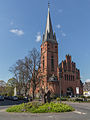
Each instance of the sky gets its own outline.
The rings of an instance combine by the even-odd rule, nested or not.
[[[48,8],[48,0],[0,0],[0,80],[3,80],[7,81],[10,77],[11,79],[12,75],[9,71],[9,68],[14,64],[15,64],[18,59],[23,59],[28,53],[30,51],[34,48],[37,48],[40,52],[40,46],[42,42],[42,36],[45,31],[46,20],[47,16]],[[84,82],[86,81],[90,81],[90,0],[49,0],[50,2],[50,11],[53,29],[56,33],[57,40],[59,45],[59,50],[58,48],[59,54],[59,62],[66,59],[65,58],[66,54],[70,54],[72,56],[72,60],[77,63],[76,64],[77,68],[80,69],[81,80]]]

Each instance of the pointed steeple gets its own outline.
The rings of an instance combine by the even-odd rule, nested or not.
[[[53,38],[55,38],[55,33],[53,34],[52,24],[50,14],[49,4],[48,6],[48,10],[47,21],[46,25],[45,34],[43,36],[43,42],[48,41],[55,41],[57,40]]]
[[[45,34],[47,34],[47,32],[50,33],[54,34],[53,33],[51,20],[49,7],[48,9],[48,13],[46,26]]]

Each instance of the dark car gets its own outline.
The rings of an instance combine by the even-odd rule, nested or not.
[[[18,99],[18,97],[17,96],[13,96],[12,99],[13,101],[17,101]]]
[[[30,101],[32,101],[33,100],[31,96],[27,99]]]
[[[28,101],[28,97],[25,96],[24,99],[24,101]]]
[[[12,96],[8,96],[8,100],[13,100]]]
[[[0,96],[0,101],[4,101],[4,97],[2,96]]]

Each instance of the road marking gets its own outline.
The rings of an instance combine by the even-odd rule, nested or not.
[[[48,116],[49,118],[53,118],[53,116]]]
[[[51,120],[53,119],[57,119],[56,118],[55,116],[48,116]]]
[[[4,109],[0,110],[0,112],[5,112],[6,110],[7,109]]]
[[[86,113],[78,111],[72,111],[75,113],[84,115],[88,113]]]

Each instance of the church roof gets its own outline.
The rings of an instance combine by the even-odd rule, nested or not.
[[[45,34],[43,36],[43,42],[48,41],[56,42],[56,37],[55,33],[53,34],[52,24],[50,15],[50,11],[48,7],[48,10],[47,21],[46,25]]]

